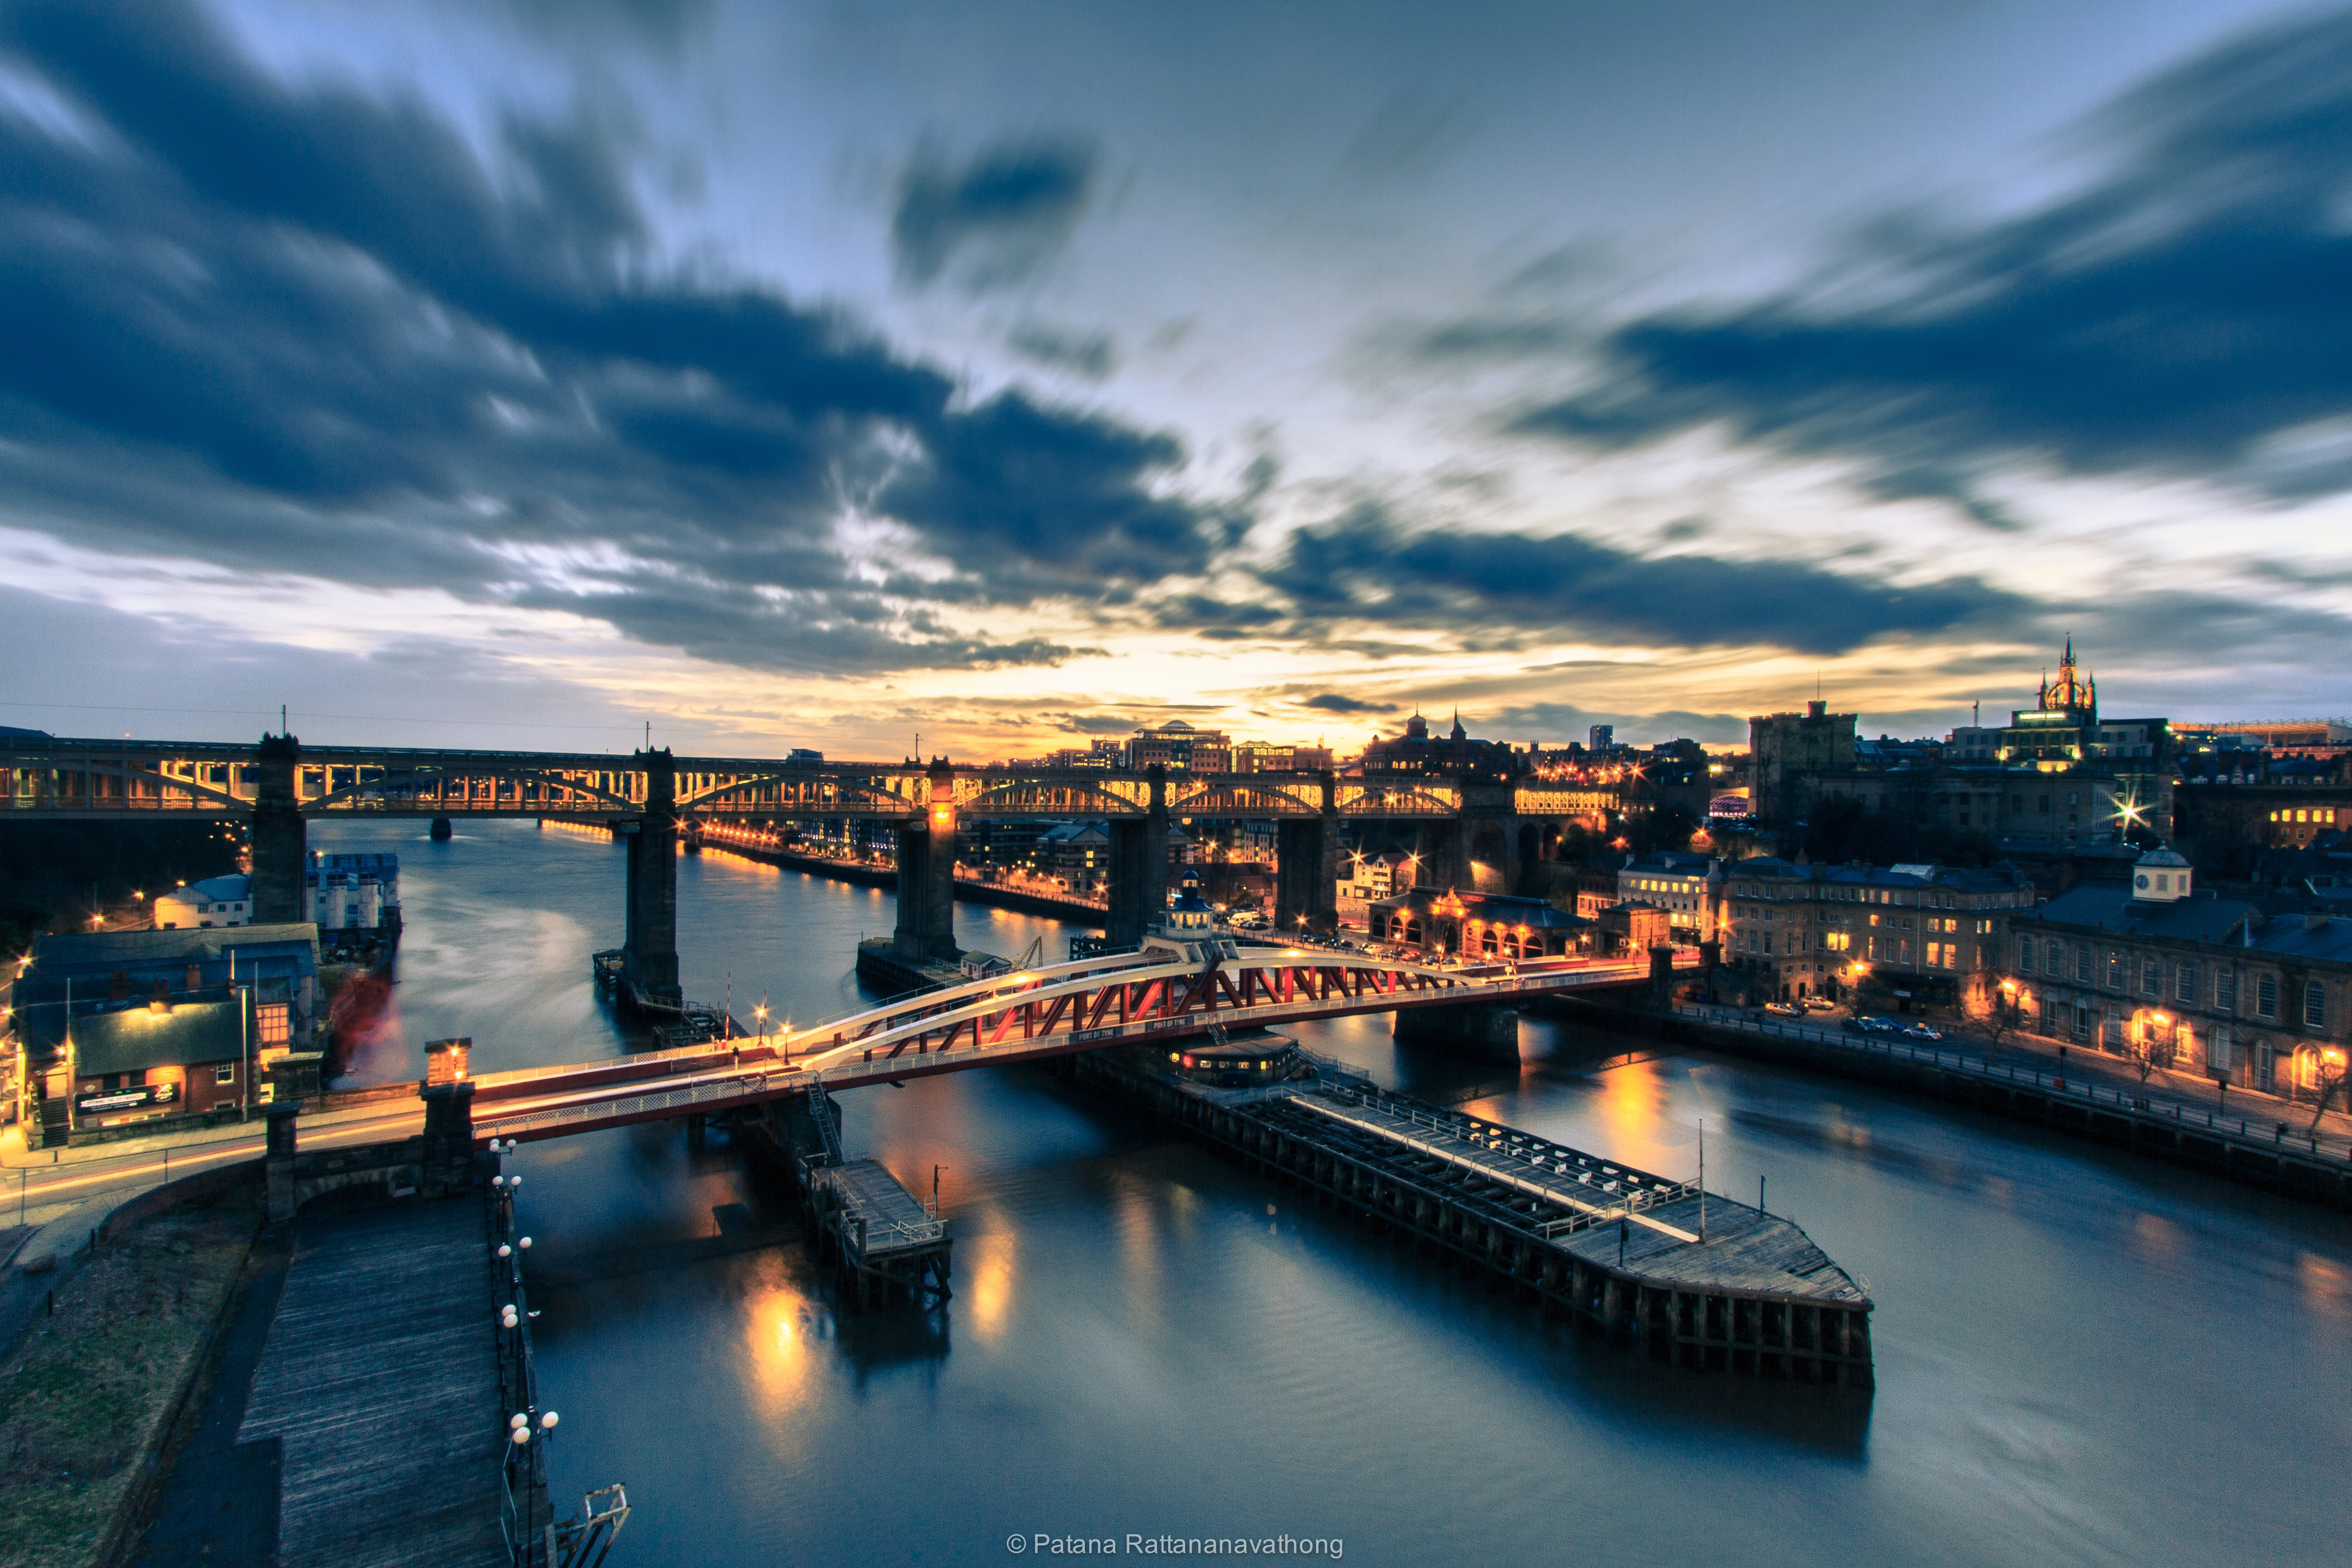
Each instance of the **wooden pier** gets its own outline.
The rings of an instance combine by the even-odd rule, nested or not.
[[[1360,1075],[1324,1063],[1307,1079],[1275,1087],[1225,1091],[1180,1080],[1150,1049],[1121,1047],[1069,1058],[1074,1075],[1131,1100],[1278,1180],[1309,1191],[1391,1232],[1483,1270],[1536,1300],[1674,1365],[1806,1383],[1870,1387],[1873,1379],[1868,1292],[1790,1222],[1696,1188],[1489,1121],[1381,1090]]]
[[[247,1401],[239,1443],[275,1441],[281,1448],[278,1563],[284,1568],[504,1568],[512,1562],[502,1530],[500,1470],[506,1446],[482,1198],[471,1194],[307,1219],[297,1229],[294,1256]]]

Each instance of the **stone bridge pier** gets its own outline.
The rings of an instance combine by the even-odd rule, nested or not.
[[[1540,834],[1528,831],[1531,824],[1518,816],[1515,785],[1465,782],[1461,785],[1462,805],[1456,817],[1423,823],[1419,832],[1422,885],[1471,891],[1514,892],[1521,887],[1528,863],[1540,855]]]
[[[622,825],[626,852],[625,924],[623,977],[652,999],[677,1002],[682,997],[677,946],[677,857],[678,831],[674,755],[667,748],[635,753],[647,778],[644,814],[635,823]]]
[[[1276,931],[1295,934],[1302,926],[1318,934],[1328,937],[1338,930],[1337,888],[1339,857],[1339,820],[1335,772],[1327,769],[1320,773],[1321,808],[1315,819],[1282,819],[1278,821],[1276,906]]]
[[[961,954],[953,935],[954,867],[957,828],[953,799],[953,775],[947,757],[934,758],[929,775],[930,805],[923,817],[898,826],[896,840],[898,868],[897,921],[893,940],[893,955],[906,963],[954,963]]]
[[[1108,823],[1109,843],[1108,910],[1105,940],[1113,948],[1138,946],[1149,924],[1166,910],[1170,821],[1164,766],[1154,763],[1150,768],[1147,814],[1141,818],[1114,818]]]
[[[297,923],[302,921],[307,869],[306,825],[298,805],[296,785],[299,744],[290,734],[263,736],[257,748],[254,772],[257,793],[250,823],[252,923]]]

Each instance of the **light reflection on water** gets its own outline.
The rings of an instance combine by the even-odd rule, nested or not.
[[[615,1563],[1002,1562],[1009,1531],[1338,1534],[1367,1563],[2335,1563],[2348,1515],[2338,1489],[2285,1457],[2337,1453],[2352,1436],[2352,1244],[2340,1219],[2126,1157],[1839,1084],[1529,1021],[1518,1071],[1399,1049],[1376,1016],[1302,1027],[1302,1039],[1402,1087],[1670,1176],[1693,1173],[1696,1117],[1706,1115],[1708,1184],[1790,1215],[1874,1290],[1880,1389],[1868,1400],[1663,1373],[1593,1344],[1511,1300],[1033,1068],[970,1074],[845,1094],[846,1138],[924,1194],[936,1163],[955,1247],[956,1301],[937,1320],[842,1315],[803,1247],[748,1243],[793,1221],[788,1194],[714,1138],[699,1152],[660,1125],[531,1146],[517,1158],[545,1313],[538,1325],[547,1399],[563,1413],[557,1500],[620,1478],[639,1507]],[[434,847],[415,824],[319,827],[320,846],[398,849],[410,928],[393,1007],[358,1070],[375,1081],[416,1074],[424,1038],[469,1034],[483,1068],[618,1052],[626,1037],[589,994],[587,952],[620,941],[620,852],[589,837],[483,824]],[[681,945],[691,994],[771,1001],[805,1021],[857,1006],[853,944],[893,923],[889,896],[707,854],[681,862]],[[1013,954],[1039,934],[1057,958],[1066,934],[1055,922],[959,906],[964,944]]]

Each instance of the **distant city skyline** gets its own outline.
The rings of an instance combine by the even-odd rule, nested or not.
[[[2200,721],[2341,714],[2352,568],[2352,310],[2341,299],[2352,13],[2255,5],[1988,5],[1932,14],[1826,0],[1783,7],[1076,6],[286,4],[21,5],[0,21],[0,273],[13,352],[0,366],[0,649],[11,668],[0,723],[71,733],[248,737],[286,706],[304,740],[628,749],[872,755],[1034,756],[1177,718],[1244,740],[1360,747],[1421,708],[1494,740],[1741,742],[1748,718],[1825,697],[1871,733],[1928,734],[2026,706],[2070,633],[2113,711]]]

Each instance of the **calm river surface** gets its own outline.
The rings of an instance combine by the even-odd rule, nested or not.
[[[1008,1534],[1339,1537],[1348,1561],[1379,1563],[2341,1563],[2352,1558],[2343,1457],[2352,1446],[2352,1226],[2310,1208],[1873,1090],[1528,1021],[1517,1074],[1398,1049],[1373,1016],[1302,1028],[1301,1038],[1397,1086],[1664,1173],[1693,1170],[1697,1118],[1707,1117],[1709,1184],[1791,1215],[1874,1293],[1878,1390],[1869,1396],[1675,1373],[1605,1348],[1032,1068],[972,1073],[845,1094],[845,1139],[923,1191],[939,1164],[958,1291],[940,1330],[840,1314],[797,1243],[726,1250],[726,1237],[791,1221],[790,1205],[714,1138],[700,1152],[658,1124],[530,1146],[511,1159],[538,1276],[542,1391],[564,1419],[553,1456],[558,1507],[617,1479],[636,1504],[616,1565],[1004,1563]],[[523,824],[464,825],[453,842],[427,843],[418,824],[313,826],[313,847],[399,852],[407,928],[392,1013],[351,1064],[355,1082],[419,1077],[425,1039],[469,1034],[481,1070],[620,1052],[627,1042],[590,987],[588,952],[621,941],[622,851],[603,837]],[[710,853],[680,860],[680,940],[688,994],[811,1021],[857,1006],[854,943],[893,924],[891,897]],[[959,940],[1012,955],[1037,936],[1060,958],[1068,927],[960,904]]]

